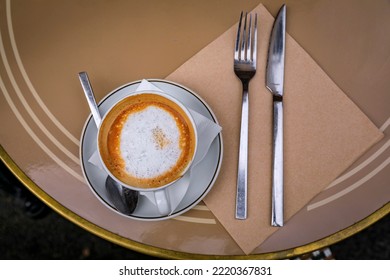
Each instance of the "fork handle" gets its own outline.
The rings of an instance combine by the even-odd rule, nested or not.
[[[272,166],[273,170],[272,179],[272,204],[271,225],[277,227],[283,226],[283,195],[283,155],[283,104],[282,100],[278,100],[274,98],[273,107],[273,162]]]
[[[236,219],[247,219],[247,189],[248,149],[248,129],[249,109],[248,88],[248,84],[244,83],[243,84],[242,104],[240,133],[239,152],[238,168],[237,183],[236,206]]]

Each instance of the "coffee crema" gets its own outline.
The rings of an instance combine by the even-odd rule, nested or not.
[[[191,120],[180,106],[171,100],[160,95],[150,93],[145,93],[127,97],[114,106],[105,117],[99,131],[99,148],[102,160],[112,175],[127,185],[139,188],[157,188],[168,184],[180,178],[194,157],[196,142],[196,134]]]

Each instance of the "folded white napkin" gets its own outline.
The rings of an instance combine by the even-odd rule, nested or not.
[[[198,137],[198,142],[197,149],[194,160],[190,168],[183,177],[166,189],[168,198],[170,203],[171,211],[169,215],[174,212],[184,197],[189,187],[191,176],[191,171],[193,167],[200,163],[207,153],[214,139],[222,130],[221,126],[212,121],[201,114],[191,109],[188,109],[194,120],[197,129]],[[156,91],[164,93],[164,91],[144,79],[141,82],[135,92],[148,91],[146,90]],[[103,169],[97,150],[95,151],[88,160],[88,162],[101,169]],[[148,192],[139,192],[146,197],[156,206],[155,196],[153,190]]]

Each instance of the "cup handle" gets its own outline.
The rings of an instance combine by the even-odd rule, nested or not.
[[[171,210],[170,204],[167,191],[166,192],[166,188],[163,189],[154,191],[154,196],[157,208],[161,215],[166,215],[170,214]]]

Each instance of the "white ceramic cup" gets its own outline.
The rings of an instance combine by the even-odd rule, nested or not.
[[[167,188],[182,178],[190,168],[193,162],[196,153],[198,142],[198,134],[196,125],[194,120],[190,112],[183,104],[173,97],[167,94],[156,91],[150,90],[137,92],[125,97],[114,104],[108,109],[107,113],[103,116],[101,124],[99,127],[97,136],[99,157],[103,167],[110,177],[116,181],[123,186],[130,189],[141,192],[152,192],[154,196],[156,206],[161,215],[166,215],[170,214],[173,210],[170,204],[168,195]],[[182,170],[180,175],[175,179],[161,186],[150,188],[146,188],[140,187],[133,185],[127,183],[115,176],[108,166],[107,166],[102,154],[101,147],[102,145],[106,145],[100,136],[106,125],[105,122],[112,111],[116,111],[116,106],[126,99],[131,96],[137,96],[144,94],[150,94],[159,96],[169,100],[178,106],[181,110],[181,114],[185,114],[188,120],[187,125],[192,126],[193,133],[194,147],[191,159],[187,164],[185,168]]]

